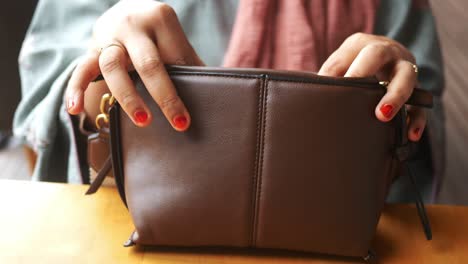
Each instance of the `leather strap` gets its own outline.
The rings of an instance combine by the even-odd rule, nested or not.
[[[424,203],[417,186],[415,179],[412,174],[409,166],[405,161],[405,164],[404,164],[407,169],[408,176],[410,179],[413,190],[415,197],[415,203],[421,223],[427,240],[432,240],[432,230],[429,219],[427,215],[427,214]]]
[[[433,98],[431,93],[420,88],[415,88],[412,94],[409,99],[408,98],[407,104],[421,107],[432,108],[433,104]]]
[[[415,180],[411,172],[411,169],[407,162],[412,159],[416,154],[418,150],[418,142],[413,142],[409,141],[407,134],[407,127],[406,118],[407,114],[405,108],[403,108],[401,118],[400,120],[401,132],[399,136],[399,142],[396,149],[395,148],[394,153],[402,165],[406,167],[408,176],[410,180],[412,186],[415,203],[421,223],[423,227],[427,240],[432,240],[432,232],[429,220],[426,211],[424,203]],[[412,100],[419,104],[426,104],[422,106],[428,107],[432,107],[432,96],[430,93],[417,89],[415,89],[409,101]],[[426,97],[428,93],[429,97]]]
[[[414,177],[408,164],[408,160],[409,160],[416,154],[417,150],[417,144],[409,141],[407,143],[399,147],[394,151],[399,161],[403,163],[406,168],[408,176],[410,180],[413,190],[415,201],[414,201],[417,209],[420,220],[422,226],[427,240],[432,240],[432,230],[429,219],[426,212],[425,205],[422,198],[418,187]]]
[[[106,160],[103,166],[99,171],[95,179],[91,184],[89,188],[85,194],[88,195],[95,193],[100,187],[102,184],[106,176],[110,171],[112,167],[111,155]]]

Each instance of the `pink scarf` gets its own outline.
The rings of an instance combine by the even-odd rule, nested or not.
[[[236,18],[228,49],[225,55],[223,63],[225,67],[247,67],[294,70],[318,71],[322,64],[332,52],[336,50],[347,37],[356,32],[372,33],[373,29],[378,0],[240,0]]]

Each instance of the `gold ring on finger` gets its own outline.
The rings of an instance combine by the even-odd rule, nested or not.
[[[99,55],[101,55],[104,50],[110,47],[114,46],[119,48],[126,53],[126,48],[125,50],[124,46],[119,43],[111,43],[109,44],[104,46],[99,49]]]
[[[418,69],[417,65],[416,65],[412,63],[411,64],[413,69],[415,73],[418,73]]]

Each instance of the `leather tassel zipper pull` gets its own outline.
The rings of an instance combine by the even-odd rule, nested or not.
[[[95,123],[96,128],[98,129],[98,133],[88,136],[88,149],[96,145],[95,144],[91,145],[92,140],[98,140],[97,143],[98,143],[97,147],[108,147],[108,137],[109,133],[108,129],[109,125],[109,112],[110,108],[114,105],[116,101],[114,97],[111,94],[107,93],[102,96],[100,104],[100,114],[96,116]],[[95,179],[94,179],[86,193],[86,195],[93,194],[99,189],[103,182],[106,176],[108,175],[112,168],[112,156],[108,154],[109,155],[98,172]],[[91,168],[93,163],[90,159],[90,155],[88,152],[88,162]]]
[[[415,202],[419,217],[425,234],[426,238],[428,241],[432,240],[432,229],[430,223],[429,218],[427,214],[423,200],[419,192],[415,179],[412,174],[409,166],[406,162],[405,165],[407,169],[408,177],[410,178],[411,184],[413,187],[413,189],[415,197]]]
[[[129,238],[124,242],[123,246],[126,247],[131,247],[136,245],[136,243],[134,241],[138,238],[138,234],[136,230],[134,231],[133,231]]]
[[[109,156],[104,163],[103,167],[100,169],[95,179],[91,184],[89,188],[85,194],[88,195],[95,193],[100,187],[102,184],[105,178],[108,174],[112,168],[112,165],[111,156]]]

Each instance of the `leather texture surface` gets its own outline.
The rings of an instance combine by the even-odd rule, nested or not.
[[[102,167],[110,153],[109,146],[109,135],[107,134],[96,132],[88,136],[88,150],[87,148],[88,163],[91,168],[96,171],[99,171]]]
[[[147,92],[139,78],[135,78],[138,89],[154,115],[152,125],[138,129],[116,104],[111,112],[111,125],[113,164],[120,192],[132,216],[138,235],[134,236],[136,243],[146,245],[183,246],[223,246],[269,248],[305,251],[350,256],[366,256],[372,240],[389,185],[398,172],[399,163],[393,151],[403,143],[405,113],[401,111],[393,121],[384,124],[375,118],[374,109],[386,90],[372,78],[327,78],[308,73],[238,69],[234,70],[193,67],[169,67],[169,72],[178,92],[191,114],[192,125],[184,134],[173,130]],[[430,106],[431,98],[419,90],[411,99],[413,104]]]

